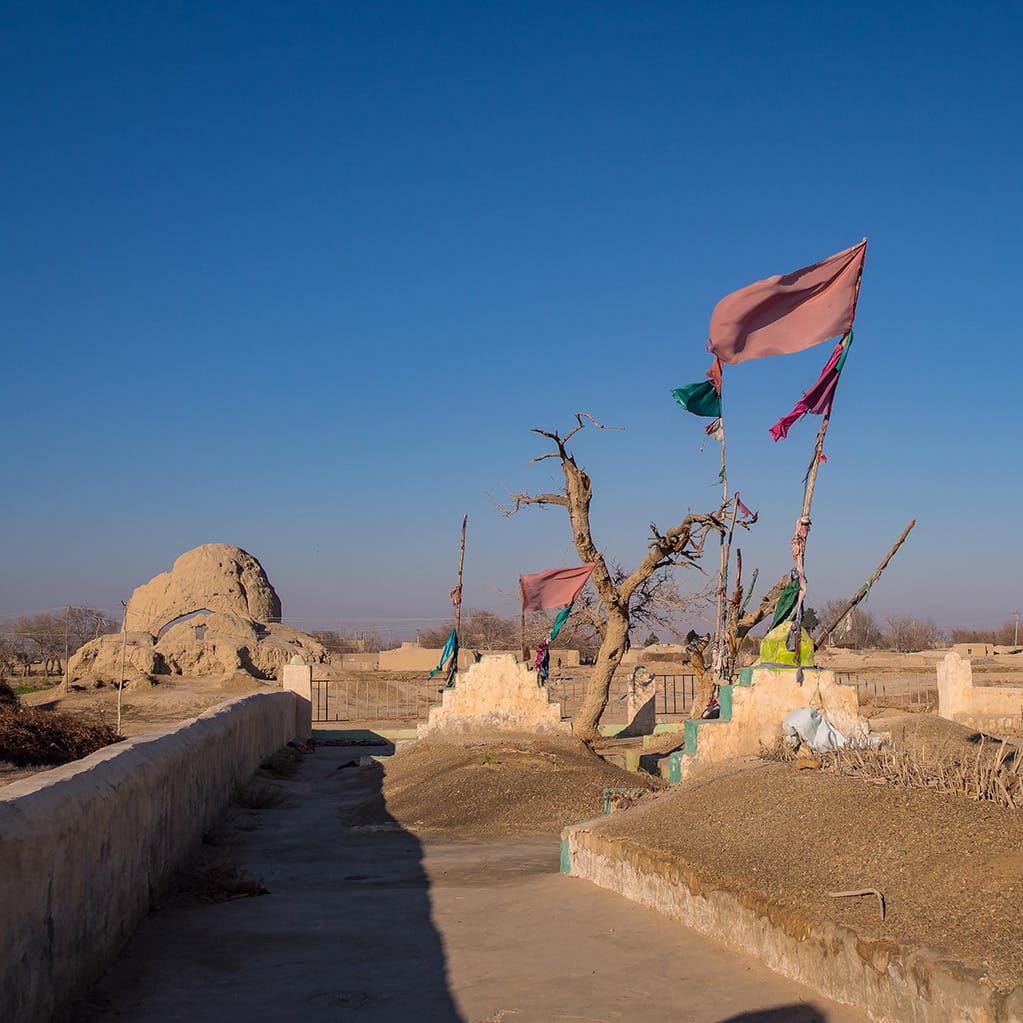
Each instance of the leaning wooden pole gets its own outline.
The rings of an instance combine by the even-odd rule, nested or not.
[[[827,638],[852,610],[864,599],[871,588],[877,581],[887,566],[916,524],[916,520],[912,519],[884,558],[867,581],[846,604],[832,622],[815,637],[815,646],[820,647]]]
[[[464,514],[462,522],[459,560],[456,586],[451,595],[455,610],[455,649],[448,672],[447,686],[452,688],[457,671],[460,652],[460,631],[462,600],[462,588],[466,535],[468,515]]]
[[[461,530],[461,538],[456,590],[457,597],[455,615],[455,625],[456,637],[458,637],[460,632],[460,627],[462,598],[461,600],[467,525],[468,514],[464,515]]]

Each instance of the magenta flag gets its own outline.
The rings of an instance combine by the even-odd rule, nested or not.
[[[791,426],[806,414],[829,415],[833,404],[840,373],[844,365],[844,356],[849,349],[845,338],[838,344],[814,385],[806,392],[789,413],[769,428],[775,442],[786,437]],[[848,339],[851,345],[851,334]]]
[[[520,588],[523,611],[532,611],[572,605],[592,573],[596,563],[589,563],[579,566],[549,570],[533,574],[520,576]]]
[[[812,265],[786,275],[770,277],[729,294],[719,301],[712,313],[708,348],[725,363],[734,364],[751,359],[798,352],[849,331],[854,319],[858,285],[864,262],[867,238],[859,244]]]

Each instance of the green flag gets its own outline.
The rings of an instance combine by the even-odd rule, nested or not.
[[[709,418],[717,418],[721,416],[721,397],[711,381],[703,381],[672,390],[672,394],[677,403],[685,410],[697,416]]]

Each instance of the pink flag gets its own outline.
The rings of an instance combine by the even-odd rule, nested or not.
[[[523,611],[532,611],[550,608],[569,606],[573,603],[592,573],[596,563],[590,563],[579,566],[549,570],[534,574],[520,576],[520,587]]]
[[[786,275],[770,277],[725,296],[716,306],[711,318],[708,348],[725,363],[734,364],[750,359],[798,352],[850,330],[854,319],[858,285],[864,261],[867,238],[859,244],[817,263]]]
[[[791,426],[808,413],[823,415],[830,414],[835,395],[840,372],[843,364],[842,355],[847,350],[844,338],[836,347],[815,384],[806,392],[789,413],[769,428],[775,442],[786,437]]]

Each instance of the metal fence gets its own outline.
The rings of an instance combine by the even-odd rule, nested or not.
[[[312,684],[313,721],[320,722],[423,721],[428,717],[430,707],[440,703],[444,687],[443,679],[394,680],[370,678],[335,680],[314,680]],[[837,681],[856,686],[860,705],[929,711],[937,710],[937,685],[934,673],[858,673],[836,672]],[[689,716],[695,699],[696,679],[695,674],[656,674],[655,714],[661,722]],[[588,683],[586,679],[555,675],[548,682],[552,700],[560,703],[562,718],[572,719],[581,709]],[[603,720],[608,723],[625,722],[628,676],[614,678]]]
[[[868,674],[836,672],[836,682],[857,686],[859,705],[919,710],[925,712],[936,711],[938,700],[936,673],[897,674],[893,673],[872,673]]]
[[[430,707],[441,702],[444,680],[398,680],[360,678],[335,680],[312,680],[312,715],[316,722],[423,721],[428,717]],[[668,720],[688,715],[695,696],[696,677],[691,674],[654,675],[657,686],[654,708],[659,719]],[[552,700],[560,703],[562,717],[569,720],[580,711],[588,683],[585,679],[568,676],[553,676],[548,683]],[[628,676],[613,680],[604,721],[625,721]]]
[[[443,680],[406,680],[366,679],[312,680],[312,714],[314,722],[416,721],[427,719],[430,706],[440,702],[444,684]]]
[[[688,715],[695,697],[696,676],[692,674],[654,674],[657,687],[655,697],[655,712],[658,719],[664,720]],[[551,699],[560,703],[562,718],[571,719],[580,711],[589,681],[568,676],[553,676],[548,683],[551,694]],[[629,679],[627,675],[615,676],[610,689],[607,707],[602,718],[605,722],[626,722],[626,705]]]

